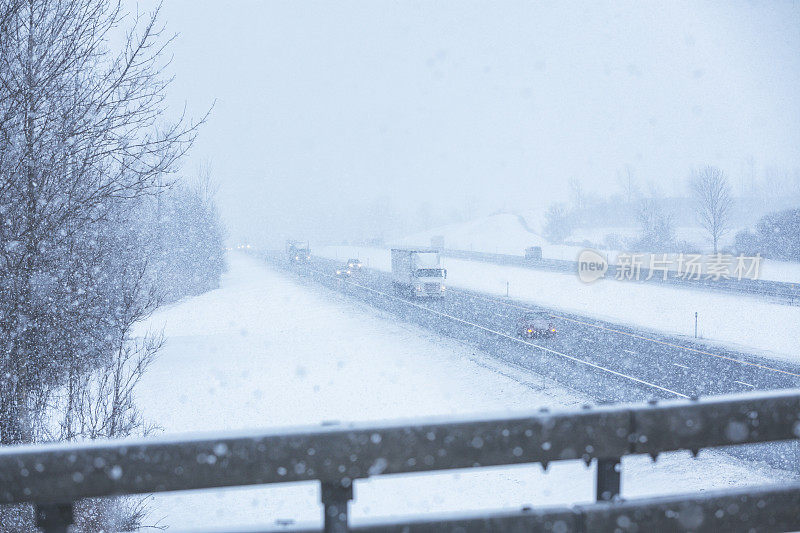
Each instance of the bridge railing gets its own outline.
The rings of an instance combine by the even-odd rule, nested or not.
[[[800,484],[655,499],[620,501],[621,457],[633,454],[657,455],[664,452],[758,443],[800,438],[800,391],[793,390],[636,405],[589,407],[574,411],[550,412],[543,410],[503,417],[454,418],[401,421],[383,424],[343,424],[177,439],[173,438],[9,447],[0,449],[0,504],[33,503],[41,527],[47,532],[64,531],[72,521],[72,505],[82,498],[307,481],[320,482],[325,531],[408,529],[424,531],[459,526],[467,530],[504,529],[523,523],[526,529],[548,530],[557,521],[561,531],[594,530],[594,526],[635,523],[639,531],[668,529],[729,530],[733,519],[744,531],[769,517],[767,531],[800,528]],[[596,505],[533,510],[402,523],[395,522],[349,528],[348,507],[356,480],[385,475],[532,463],[572,460],[596,461]]]

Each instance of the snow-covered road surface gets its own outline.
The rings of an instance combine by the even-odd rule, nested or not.
[[[313,424],[328,420],[379,420],[435,415],[527,410],[544,406],[573,406],[586,400],[569,390],[547,383],[543,390],[525,384],[540,381],[517,379],[519,370],[501,367],[489,357],[465,345],[426,332],[292,276],[267,269],[256,260],[233,252],[229,257],[229,270],[220,289],[175,305],[157,314],[143,327],[164,328],[168,343],[138,389],[138,403],[147,418],[172,433]],[[592,500],[594,471],[577,462],[551,464],[547,474],[537,465],[385,478],[356,483],[352,521],[384,516],[583,502]],[[202,526],[228,528],[288,520],[319,525],[321,514],[317,485],[305,483],[278,487],[197,492],[155,496],[151,503],[151,520],[177,528]],[[754,468],[724,455],[703,452],[696,461],[687,454],[670,454],[653,463],[643,456],[624,459],[623,493],[626,497],[766,482],[782,475],[768,468]]]

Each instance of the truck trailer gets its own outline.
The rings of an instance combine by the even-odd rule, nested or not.
[[[419,297],[434,297],[443,298],[445,293],[444,279],[446,279],[447,271],[441,267],[439,251],[434,249],[391,249],[392,281],[395,292],[406,296]]]

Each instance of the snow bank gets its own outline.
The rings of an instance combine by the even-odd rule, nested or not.
[[[800,308],[766,302],[756,297],[735,294],[722,294],[641,283],[610,280],[601,280],[591,284],[581,283],[575,275],[541,271],[447,258],[442,260],[448,270],[448,284],[493,295],[505,295],[509,283],[509,295],[513,298],[617,323],[628,324],[672,334],[694,336],[694,312],[699,316],[699,334],[703,339],[720,342],[748,351],[758,351],[768,356],[795,361],[800,360],[797,342],[800,337]],[[390,252],[382,249],[330,247],[316,250],[319,254],[330,257],[357,256],[368,260],[372,267],[390,272]]]
[[[440,338],[289,274],[273,272],[255,260],[233,252],[220,289],[175,305],[153,317],[144,327],[163,328],[169,342],[138,388],[138,403],[147,418],[162,425],[167,433],[225,430],[318,423],[327,420],[379,420],[434,415],[516,410],[584,403],[584,398],[532,376],[504,366],[469,346]],[[545,474],[538,465],[440,473],[433,475],[394,476],[355,484],[354,521],[386,516],[592,501],[594,472],[579,462],[553,464]],[[321,517],[318,488],[314,483],[299,483],[268,488],[245,488],[160,495],[151,498],[151,521],[177,528],[218,526],[221,531],[261,524],[270,519],[319,526]],[[728,457],[704,452],[699,460],[690,460],[688,454],[669,454],[655,463],[639,456],[624,460],[623,493],[628,496],[766,482],[778,474],[770,470],[754,470]]]

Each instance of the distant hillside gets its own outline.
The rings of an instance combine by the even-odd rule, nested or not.
[[[515,254],[521,255],[525,247],[534,246],[543,246],[547,243],[540,235],[529,230],[523,218],[513,214],[496,214],[466,222],[446,225],[419,232],[399,240],[394,243],[399,245],[430,246],[432,236],[444,236],[445,248]]]

